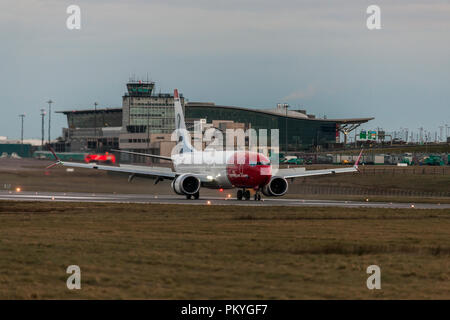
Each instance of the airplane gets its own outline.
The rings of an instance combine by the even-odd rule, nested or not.
[[[305,170],[305,168],[298,168],[274,169],[268,157],[261,153],[244,150],[231,150],[221,151],[217,150],[201,151],[197,150],[191,145],[189,136],[186,127],[178,90],[174,89],[175,124],[178,141],[177,146],[178,152],[173,152],[171,157],[123,150],[110,150],[130,154],[151,157],[171,161],[174,169],[159,167],[147,167],[131,165],[110,166],[93,163],[79,163],[62,161],[50,147],[50,150],[57,161],[46,168],[48,169],[57,165],[79,168],[86,168],[124,173],[129,174],[129,182],[136,176],[156,179],[155,184],[163,180],[171,180],[171,187],[176,194],[184,196],[188,199],[199,199],[201,188],[222,189],[238,188],[236,196],[238,200],[251,200],[250,190],[254,190],[254,200],[261,200],[261,193],[267,197],[277,197],[285,195],[288,190],[288,178],[291,182],[295,178],[343,173],[357,172],[362,150],[355,164],[351,167],[314,170]],[[200,159],[202,160],[193,163],[192,159]]]

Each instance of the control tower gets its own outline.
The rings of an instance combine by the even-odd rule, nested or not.
[[[126,85],[127,91],[122,98],[122,125],[119,137],[119,145],[120,149],[129,150],[137,152],[159,154],[169,154],[173,147],[171,139],[171,135],[175,128],[174,97],[172,93],[156,93],[154,89],[155,87],[155,82],[147,81],[134,81],[130,80]],[[184,97],[180,95],[181,104],[184,108]]]
[[[134,82],[128,82],[127,84],[128,96],[132,97],[143,96],[151,96],[154,88],[155,84],[154,82],[144,81],[136,81]]]

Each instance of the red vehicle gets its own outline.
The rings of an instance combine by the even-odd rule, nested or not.
[[[114,154],[110,154],[107,152],[104,154],[89,154],[84,157],[86,163],[92,163],[90,162],[101,163],[114,164],[116,161],[115,155]]]

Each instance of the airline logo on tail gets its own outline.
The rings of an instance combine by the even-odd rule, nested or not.
[[[175,128],[177,132],[179,151],[181,153],[187,153],[195,151],[190,142],[190,136],[186,129],[185,121],[183,112],[179,95],[177,88],[174,91],[174,96],[175,118]]]

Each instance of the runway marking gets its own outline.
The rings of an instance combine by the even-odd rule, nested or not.
[[[156,195],[134,194],[102,194],[99,196],[94,193],[90,194],[84,193],[33,192],[23,192],[19,193],[11,192],[12,193],[0,191],[0,200],[29,201],[53,201],[68,202],[75,201],[103,203],[127,203],[156,204],[215,205],[252,206],[299,206],[306,207],[310,206],[335,207],[362,207],[371,208],[422,209],[450,209],[450,204],[407,203],[362,202],[343,200],[318,200],[314,199],[310,200],[304,199],[264,199],[264,201],[241,201],[234,199],[219,197],[206,197],[199,200],[187,200],[175,195]]]
[[[56,198],[54,199],[65,199],[84,200],[94,199],[101,200],[103,199],[106,200],[110,199],[105,197],[103,198],[94,196],[88,197],[90,196],[69,196],[53,195],[55,196],[47,195],[24,195],[15,194],[13,195],[9,195],[5,196],[0,194],[0,198],[8,199],[12,197],[17,198],[28,198],[36,200],[39,199],[48,199],[54,197]]]

